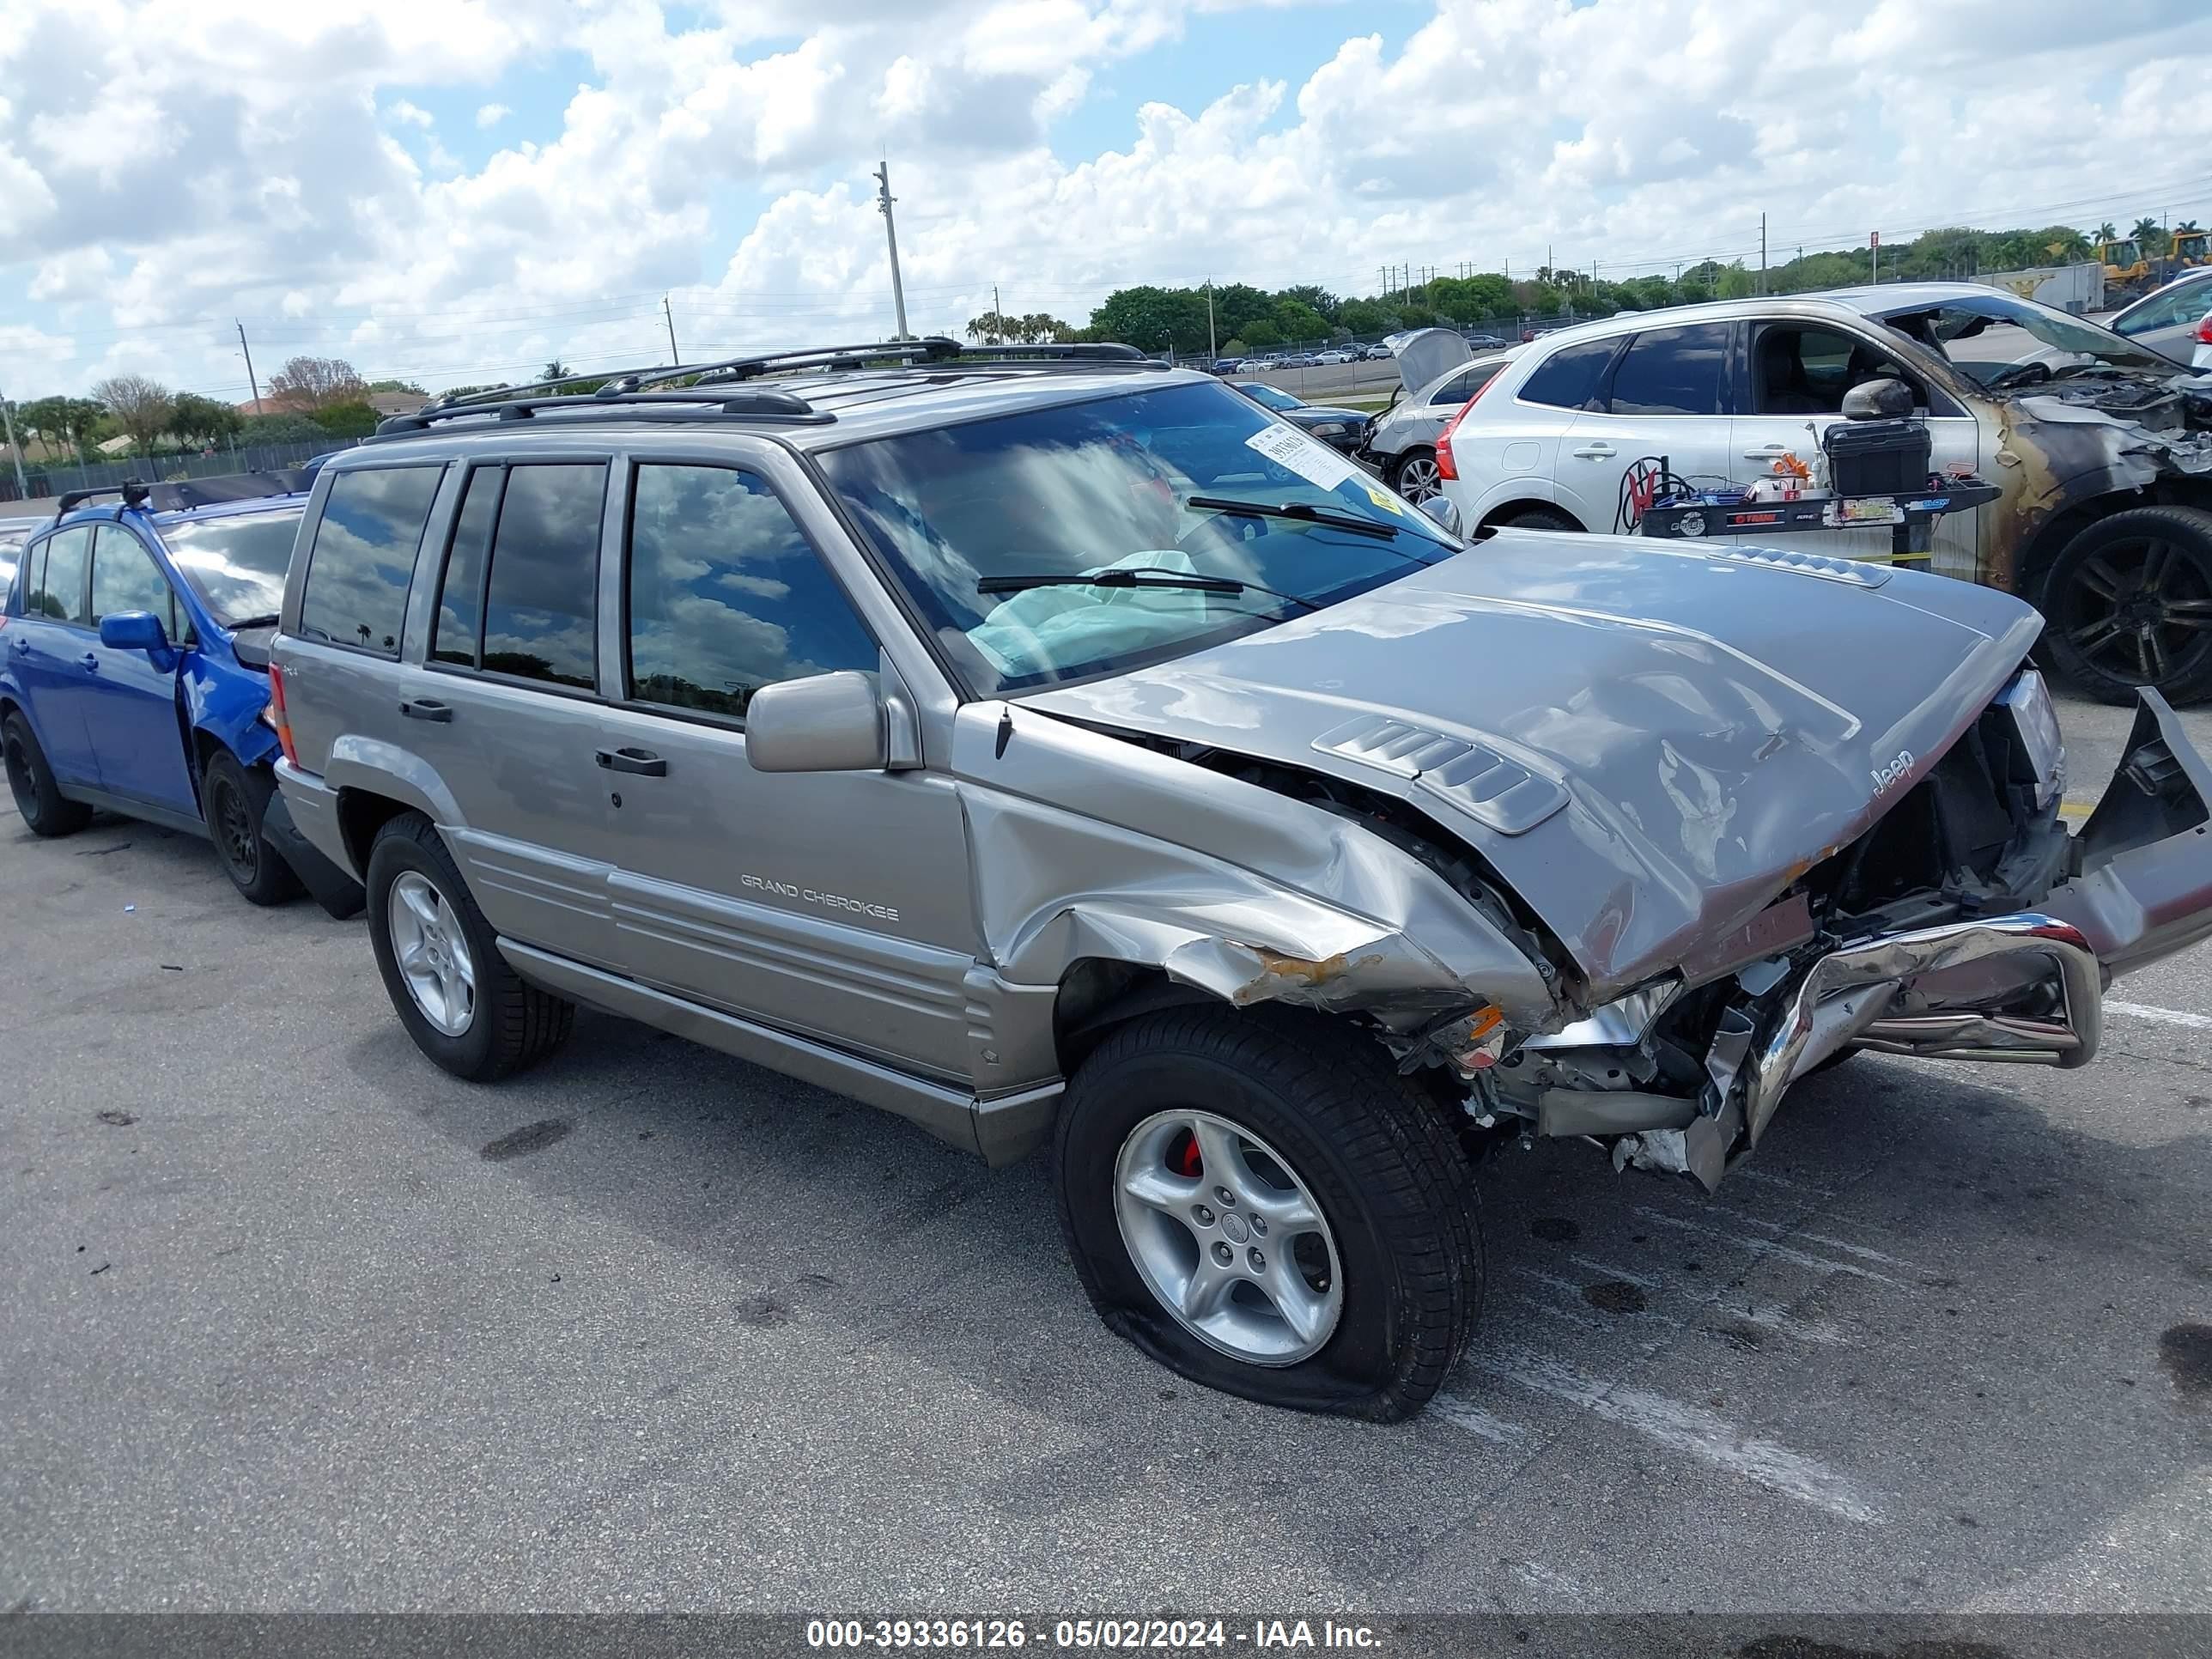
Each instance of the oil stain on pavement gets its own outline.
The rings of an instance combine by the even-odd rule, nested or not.
[[[479,1154],[485,1161],[502,1161],[533,1153],[548,1148],[567,1137],[575,1126],[572,1119],[553,1119],[531,1123],[487,1143]]]

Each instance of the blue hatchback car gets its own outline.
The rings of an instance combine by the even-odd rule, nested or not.
[[[269,474],[64,495],[59,514],[22,545],[0,618],[0,749],[15,802],[27,827],[42,837],[71,834],[98,808],[208,836],[227,875],[250,902],[272,905],[307,887],[335,915],[359,908],[358,889],[299,836],[274,790],[271,764],[280,745],[270,717],[269,651],[306,494],[298,475]],[[88,496],[119,495],[122,501],[82,505]]]

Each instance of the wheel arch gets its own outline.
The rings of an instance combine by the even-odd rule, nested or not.
[[[1576,532],[1587,533],[1588,528],[1575,514],[1551,496],[1529,495],[1504,501],[1486,510],[1479,522],[1479,529],[1495,529],[1500,527],[1504,520],[1523,511],[1540,510],[1568,519]]]
[[[2212,511],[2212,474],[2164,477],[2150,483],[2110,488],[2075,501],[2051,515],[2031,533],[2016,562],[2015,592],[2041,610],[2045,604],[2045,585],[2061,553],[2081,533],[2104,520],[2135,508],[2160,506],[2186,507]]]

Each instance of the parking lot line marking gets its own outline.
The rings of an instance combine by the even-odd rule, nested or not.
[[[1508,1347],[1493,1355],[1477,1354],[1477,1366],[1520,1386],[1585,1407],[1594,1414],[1764,1487],[1847,1519],[1871,1524],[1884,1519],[1870,1496],[1848,1478],[1817,1459],[1779,1443],[1752,1436],[1710,1409],[1627,1384],[1607,1387],[1541,1355]]]
[[[1835,1196],[1834,1189],[1783,1176],[1745,1164],[1729,1171],[1729,1177],[1731,1182],[1747,1181],[1778,1187],[1793,1191],[1809,1192],[1823,1197]]]
[[[1635,1212],[1661,1224],[1718,1238],[1817,1271],[1840,1273],[1903,1288],[1902,1281],[1871,1269],[1792,1249],[1778,1240],[1765,1238],[1675,1218],[1640,1206]]]
[[[2127,1017],[2195,1030],[2212,1030],[2212,1017],[2182,1011],[2107,999],[2101,1004],[2105,1011]]]
[[[1462,1396],[1449,1392],[1439,1392],[1431,1399],[1427,1410],[1456,1427],[1496,1443],[1510,1445],[1524,1442],[1529,1431],[1522,1426],[1502,1419]]]
[[[1570,1260],[1606,1278],[1625,1281],[1647,1291],[1656,1291],[1660,1287],[1660,1280],[1630,1272],[1617,1266],[1577,1254],[1570,1255]]]
[[[1911,1270],[1917,1270],[1916,1265],[1868,1247],[1831,1236],[1800,1231],[1787,1225],[1736,1212],[1732,1212],[1743,1224],[1769,1231],[1778,1236],[1794,1237],[1824,1245],[1863,1259]]]

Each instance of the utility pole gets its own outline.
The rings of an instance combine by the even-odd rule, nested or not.
[[[995,282],[993,287],[994,302],[992,313],[996,325],[994,330],[994,337],[1004,333],[1004,319],[999,286]],[[994,343],[1002,343],[994,338]]]
[[[241,344],[241,351],[244,356],[257,416],[263,413],[261,398],[252,363],[250,353],[241,320],[234,319]]]
[[[1218,356],[1213,302],[1210,275],[1205,283],[1208,316],[1209,345],[1209,359]]]
[[[878,206],[885,219],[887,242],[894,298],[897,339],[903,340],[908,337],[896,239],[893,205],[896,199],[890,193],[888,179],[888,162],[886,157],[875,175],[879,186]]]
[[[1760,255],[1759,293],[1764,296],[1767,290],[1767,234],[1766,214],[1762,211],[1760,223]]]
[[[681,362],[672,324],[672,312],[668,296],[664,295],[664,313],[666,322],[672,352],[672,366],[679,366]]]
[[[3,428],[13,464],[19,500],[29,500],[27,480],[21,449],[17,442],[9,404],[3,394],[0,394],[0,428]]]

